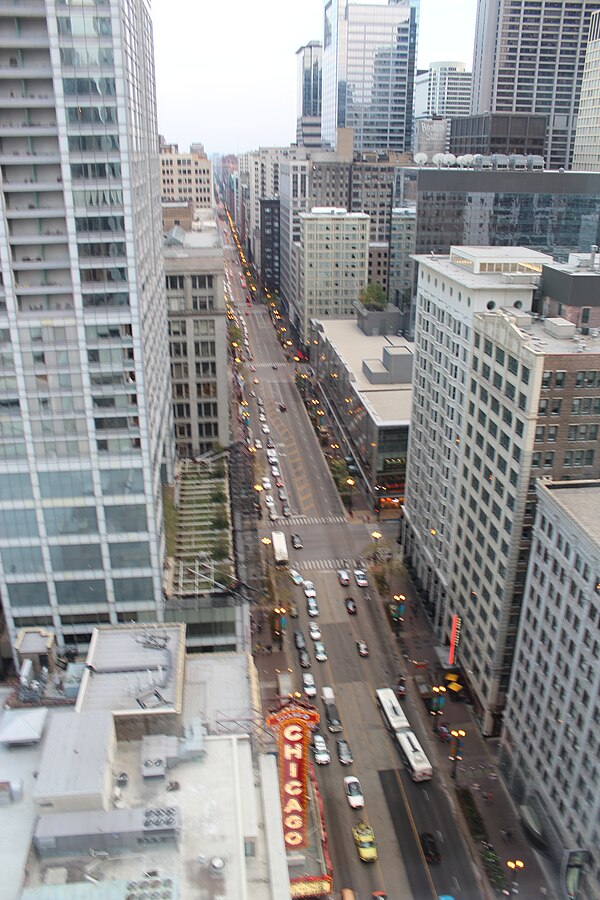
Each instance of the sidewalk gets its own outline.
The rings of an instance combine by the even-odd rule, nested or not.
[[[445,789],[454,810],[461,831],[482,874],[481,854],[486,848],[472,838],[457,798],[457,789],[467,789],[473,798],[475,807],[484,823],[488,841],[500,859],[509,890],[514,879],[505,863],[519,859],[524,865],[517,878],[518,886],[512,891],[524,900],[538,900],[543,897],[559,900],[554,885],[548,883],[539,861],[519,821],[517,810],[498,773],[496,764],[499,739],[483,738],[470,707],[461,701],[445,699],[442,715],[431,716],[419,694],[413,677],[429,671],[434,680],[439,668],[434,649],[434,639],[429,622],[417,605],[416,594],[406,570],[402,568],[401,573],[392,577],[392,593],[403,593],[408,601],[399,646],[400,655],[404,656],[403,667],[407,677],[408,689],[430,738],[426,751],[431,756],[436,775],[443,779]],[[456,769],[456,780],[452,779],[451,743],[444,743],[433,730],[434,725],[447,721],[450,730],[462,729],[467,733],[463,741],[462,758]],[[499,896],[484,880],[489,898]]]

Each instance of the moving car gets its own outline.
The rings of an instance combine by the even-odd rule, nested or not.
[[[263,489],[268,491],[271,490],[271,480],[266,477],[265,476],[262,480],[262,485]]]
[[[356,645],[358,652],[359,656],[364,657],[369,657],[369,652],[367,644],[364,640],[360,640],[356,641]]]
[[[360,569],[356,569],[354,572],[354,576],[357,586],[365,588],[368,587],[368,580],[364,571]]]
[[[272,477],[276,479],[280,477],[281,474],[280,471],[276,465],[272,465],[271,468],[271,473]]]
[[[303,543],[300,535],[296,534],[291,534],[291,542],[294,549],[303,549]]]
[[[258,439],[255,439],[254,444],[255,448],[258,450],[262,450],[263,446],[262,442]]]
[[[253,382],[256,386],[257,385],[260,383],[258,378],[256,376],[253,380]]]
[[[278,492],[278,496],[281,502],[287,502],[289,498],[288,497],[287,493],[282,487]]]
[[[284,483],[281,479],[280,477],[276,479],[276,483],[275,481],[277,487],[280,488],[284,487]]]
[[[352,597],[347,597],[344,601],[346,609],[349,614],[354,615],[357,613],[357,607],[355,602]]]
[[[310,657],[306,649],[299,649],[299,663],[302,668],[311,668],[311,662]]]
[[[316,598],[316,592],[314,588],[314,583],[309,580],[304,580],[303,587],[306,598],[311,597]]]
[[[273,370],[277,370],[277,365],[273,364],[272,367]]]
[[[282,513],[284,517],[288,517],[292,515],[292,513],[291,509],[288,505],[284,505],[282,508]]]
[[[261,429],[264,434],[270,434],[270,429],[268,425],[264,423],[261,425]]]
[[[272,439],[270,437],[267,441],[266,445],[268,449],[274,449],[275,447],[275,445]]]
[[[306,642],[304,637],[301,631],[298,628],[294,633],[294,642],[297,649],[306,649]]]
[[[396,691],[398,698],[401,699],[405,698],[406,694],[406,677],[402,672],[398,677],[398,681]]]
[[[319,614],[319,608],[317,602],[315,598],[307,598],[307,609],[309,617],[317,617]]]
[[[327,661],[328,658],[325,646],[323,642],[317,639],[314,644],[314,649],[315,657],[318,662],[322,662]]]
[[[267,419],[264,413],[261,411],[258,416],[259,422],[264,423],[268,422],[267,421]]]
[[[287,411],[287,407],[286,404],[282,403],[279,404],[279,409],[281,412],[285,412]]]
[[[292,569],[289,572],[290,577],[295,585],[303,585],[303,579],[301,575],[297,571]]]
[[[420,835],[420,840],[425,858],[428,863],[433,864],[440,862],[441,856],[437,844],[433,835],[429,832],[425,832]]]
[[[348,802],[351,808],[356,809],[364,807],[364,798],[359,780],[354,776],[348,776],[344,778],[344,788]]]
[[[309,625],[309,630],[310,636],[313,640],[317,641],[321,640],[321,631],[318,623],[312,621]]]
[[[274,508],[275,504],[274,498],[270,494],[266,494],[264,500],[265,503],[267,507]]]
[[[342,765],[351,765],[353,762],[353,757],[348,742],[344,739],[338,739],[336,742],[337,755],[339,760]]]
[[[312,746],[316,764],[321,765],[325,765],[330,763],[331,758],[324,737],[316,732],[313,737]]]
[[[256,399],[258,406],[263,407],[264,405],[264,401],[262,397],[258,396],[257,395]]]
[[[290,601],[288,604],[288,610],[290,617],[295,619],[298,618],[299,613],[298,612],[298,607],[294,601]]]
[[[314,677],[311,673],[302,673],[303,691],[307,698],[312,698],[316,697],[316,687]]]
[[[377,861],[378,857],[375,839],[373,830],[366,822],[362,821],[356,826],[352,828],[352,833],[356,845],[359,858],[365,862],[373,862]]]
[[[338,570],[337,575],[339,582],[342,586],[348,586],[350,582],[350,578],[349,573],[345,570]]]

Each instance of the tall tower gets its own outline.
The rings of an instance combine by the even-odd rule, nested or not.
[[[419,0],[391,0],[386,4],[368,4],[354,3],[349,0],[325,0],[324,14],[322,132],[323,140],[335,146],[337,128],[354,128],[354,149],[359,151],[380,150],[407,151],[411,148],[413,96],[416,67],[416,52]]]
[[[298,145],[311,146],[320,146],[321,142],[322,65],[322,44],[317,41],[310,41],[307,45],[300,48],[297,52],[297,140]]]
[[[577,122],[573,160],[573,168],[578,171],[600,171],[600,126],[597,113],[600,101],[600,10],[592,14],[588,43],[586,53],[579,110]]]
[[[600,7],[600,0],[579,0],[575,2],[531,3],[527,0],[478,0],[473,67],[473,113],[500,112],[540,113],[549,115],[545,163],[552,168],[570,168],[571,164],[591,14]]]
[[[0,417],[0,592],[12,641],[20,626],[40,623],[57,631],[59,644],[86,644],[95,623],[162,619],[162,567],[165,550],[160,483],[171,477],[173,451],[152,32],[147,0],[99,0],[95,3],[34,0],[0,8],[1,33],[0,50],[0,151],[2,207],[0,214],[0,318],[2,411]]]

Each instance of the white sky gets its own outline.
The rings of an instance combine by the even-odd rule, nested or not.
[[[152,0],[158,103],[159,131],[185,151],[193,140],[202,142],[207,152],[238,153],[263,146],[286,145],[295,140],[296,120],[296,51],[310,40],[322,40],[323,0]],[[476,0],[421,0],[419,38],[418,68],[426,68],[430,62],[441,60],[463,61],[471,69]]]

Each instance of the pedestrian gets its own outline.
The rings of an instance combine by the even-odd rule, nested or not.
[[[270,656],[272,653],[272,649],[273,649],[271,644],[267,645],[267,652]]]
[[[492,791],[488,791],[487,794],[487,801],[491,803],[492,801],[493,803],[493,793]]]
[[[483,801],[487,801],[488,797],[488,795],[486,791],[482,791],[481,793]]]
[[[508,829],[505,834],[505,839],[509,842],[511,841],[513,832],[512,833],[512,829]]]

